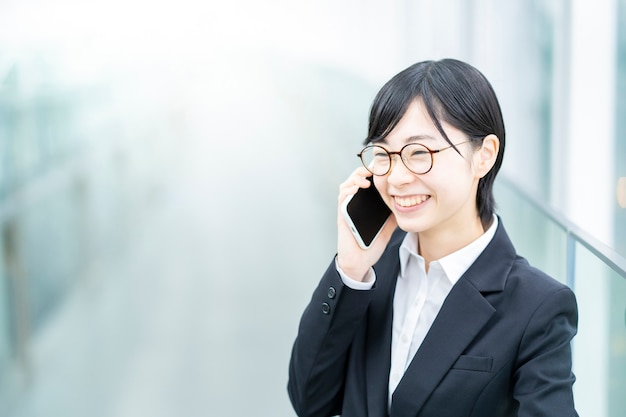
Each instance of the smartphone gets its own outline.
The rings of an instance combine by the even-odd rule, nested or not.
[[[347,198],[342,205],[342,213],[359,246],[364,249],[368,249],[376,238],[391,215],[391,211],[381,197],[373,183],[367,188],[360,188],[356,194]],[[367,179],[371,182],[371,177]]]

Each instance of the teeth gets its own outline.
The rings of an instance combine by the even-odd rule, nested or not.
[[[424,195],[422,196],[398,197],[395,197],[395,202],[396,200],[397,204],[403,207],[408,207],[417,205],[422,203],[429,197]]]

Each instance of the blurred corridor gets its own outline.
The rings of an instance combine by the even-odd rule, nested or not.
[[[626,108],[626,0],[603,0],[592,6],[581,0],[499,2],[495,0],[295,2],[285,0],[220,2],[119,0],[89,2],[33,0],[0,4],[0,417],[294,416],[286,392],[288,359],[300,314],[335,249],[336,195],[338,185],[359,162],[355,156],[366,133],[369,104],[385,80],[414,61],[452,56],[471,62],[485,72],[502,101],[509,143],[496,199],[518,249],[540,268],[576,288],[582,321],[574,352],[580,416],[623,417],[626,407],[622,393],[626,383],[626,271],[626,209],[615,201],[616,184],[622,184],[626,202],[626,121],[616,116]],[[591,77],[602,81],[587,89]],[[495,34],[483,29],[486,21]]]
[[[9,411],[10,416],[55,416],[292,415],[286,394],[287,361],[299,314],[323,264],[333,255],[335,189],[342,172],[321,171],[335,156],[331,150],[357,148],[360,141],[355,127],[365,119],[369,92],[336,74],[325,74],[327,79],[337,78],[332,92],[320,80],[321,74],[299,69],[294,61],[286,69],[248,53],[241,64],[232,55],[223,67],[213,66],[213,78],[194,85],[196,100],[184,109],[184,130],[163,139],[161,154],[145,179],[127,198],[122,217],[111,224],[125,235],[109,260],[96,260],[32,339],[28,379]],[[341,119],[333,120],[334,111],[329,109],[326,120],[313,120],[311,107],[324,104],[343,110]],[[360,98],[360,106],[343,106],[346,97]]]

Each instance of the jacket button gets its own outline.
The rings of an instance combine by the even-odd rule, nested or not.
[[[322,306],[322,310],[323,314],[329,315],[331,309],[329,304],[327,303],[323,303]]]
[[[336,295],[336,291],[334,287],[329,287],[328,291],[328,295],[327,293],[329,299],[334,299]]]

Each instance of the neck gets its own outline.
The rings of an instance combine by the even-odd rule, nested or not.
[[[418,233],[419,245],[419,254],[424,258],[427,272],[429,267],[430,262],[438,260],[465,247],[480,237],[486,230],[477,216],[475,220],[468,224],[464,224],[458,227],[448,227],[442,230],[431,230]]]

